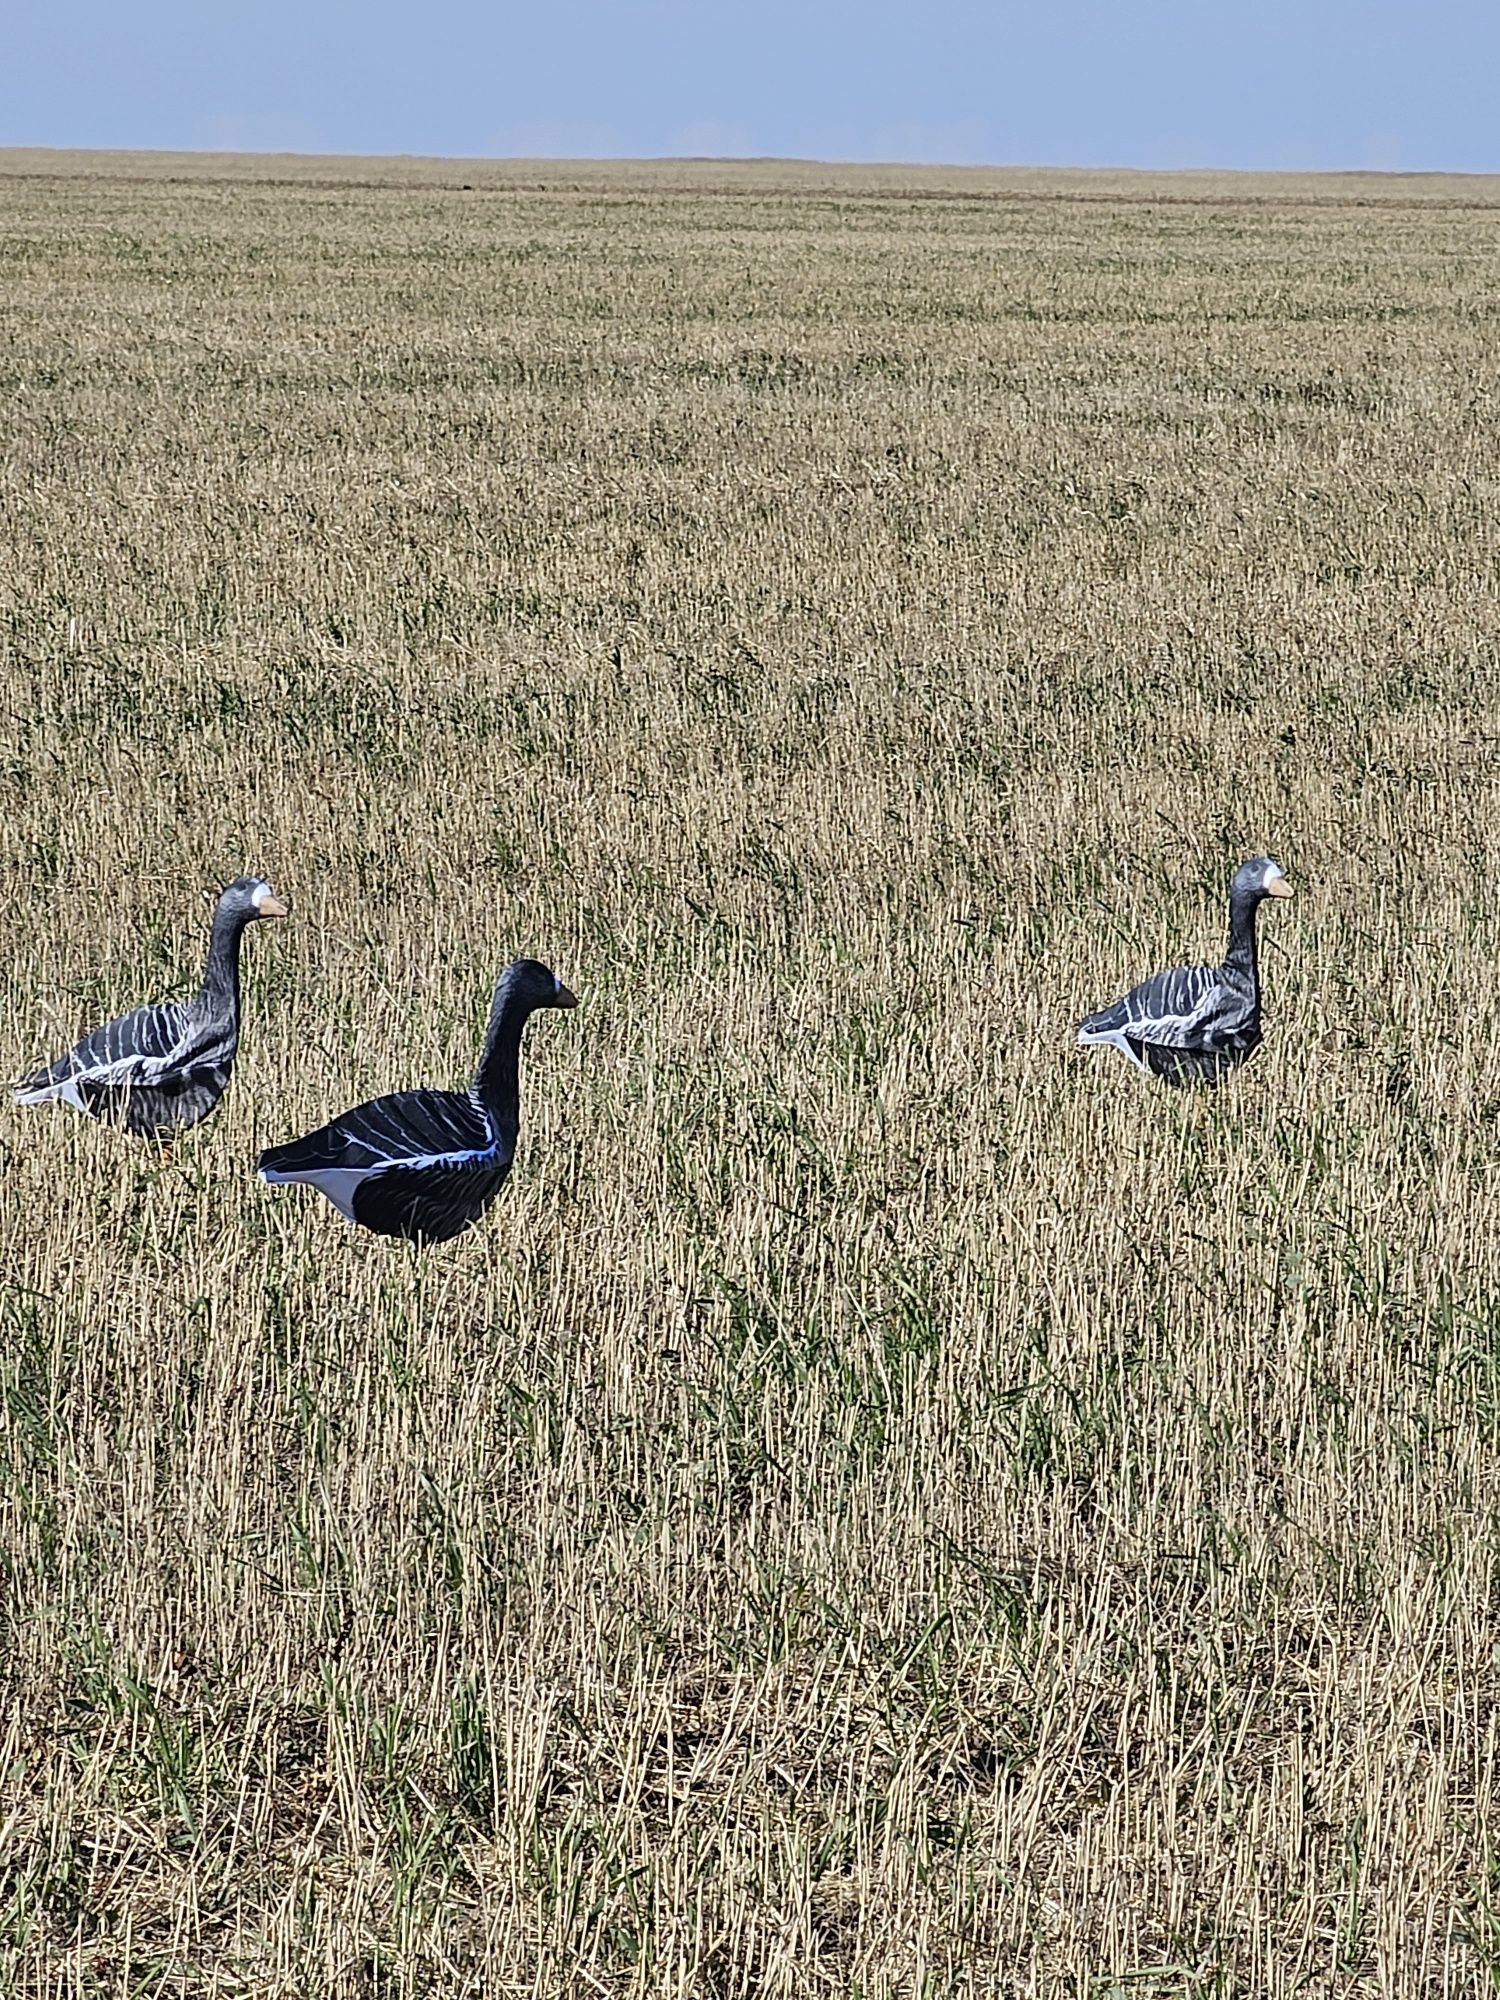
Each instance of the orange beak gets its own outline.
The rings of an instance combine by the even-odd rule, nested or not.
[[[257,914],[261,917],[283,917],[289,914],[287,906],[274,896],[268,896],[257,902]]]
[[[1266,883],[1266,893],[1270,896],[1280,898],[1290,898],[1294,893],[1291,885],[1282,877],[1277,877]]]

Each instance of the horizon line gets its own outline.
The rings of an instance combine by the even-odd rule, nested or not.
[[[123,146],[18,142],[0,143],[0,161],[17,154],[87,155],[126,159],[149,158],[411,162],[493,166],[718,166],[877,169],[917,172],[1172,176],[1206,175],[1265,178],[1396,180],[1429,179],[1482,180],[1500,178],[1500,171],[1438,167],[1245,167],[1203,163],[1167,165],[1088,164],[1024,161],[945,161],[838,157],[813,154],[646,153],[637,154],[380,152],[241,145],[199,145]]]

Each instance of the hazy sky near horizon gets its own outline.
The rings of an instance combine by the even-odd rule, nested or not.
[[[6,31],[0,78],[0,145],[514,156],[768,155],[957,163],[1314,169],[1500,170],[1500,7],[1487,0],[1055,0],[758,0],[543,0],[524,8],[466,0],[258,0],[21,0]]]

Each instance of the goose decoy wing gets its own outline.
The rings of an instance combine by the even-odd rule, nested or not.
[[[120,1117],[135,1130],[152,1130],[158,1113],[175,1125],[170,1102],[184,1091],[204,1082],[217,1065],[217,1047],[201,1046],[197,1025],[181,1002],[162,1002],[144,1006],[92,1030],[53,1063],[22,1078],[12,1094],[18,1106],[58,1100],[97,1117]]]
[[[1116,1002],[1088,1016],[1079,1025],[1079,1045],[1113,1045],[1140,1067],[1147,1066],[1134,1044],[1185,1049],[1208,1046],[1216,1018],[1225,996],[1220,969],[1202,965],[1172,968],[1149,977]]]
[[[415,1090],[390,1094],[356,1107],[299,1140],[263,1151],[257,1164],[261,1178],[272,1184],[301,1182],[318,1188],[346,1218],[379,1233],[429,1241],[445,1241],[476,1221],[499,1191],[509,1171],[512,1151],[485,1110],[467,1093]]]

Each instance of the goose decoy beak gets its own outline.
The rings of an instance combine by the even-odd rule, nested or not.
[[[283,917],[289,914],[287,906],[272,893],[257,894],[255,902],[257,914],[262,918]]]
[[[1266,883],[1266,893],[1272,897],[1283,898],[1290,898],[1294,893],[1292,886],[1283,876],[1276,876]]]
[[[578,1004],[577,999],[573,992],[559,981],[556,981],[554,998],[552,1004],[561,1008],[573,1008]]]

